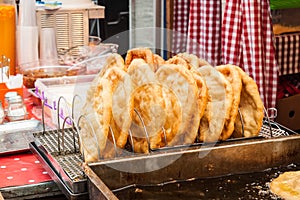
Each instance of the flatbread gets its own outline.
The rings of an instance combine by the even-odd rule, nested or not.
[[[208,90],[207,85],[204,79],[201,74],[201,73],[196,70],[192,68],[191,70],[190,70],[196,82],[198,89],[198,102],[200,118],[201,119],[203,117],[205,110],[206,109],[209,98],[208,97]],[[200,124],[200,119],[199,121]]]
[[[118,67],[123,70],[127,70],[125,69],[124,60],[121,55],[117,54],[118,53],[114,53],[107,58],[105,63],[103,67],[98,75],[100,77],[102,77],[105,73],[107,70],[108,69],[112,67]]]
[[[116,155],[115,147],[122,149],[127,142],[128,134],[132,119],[133,107],[133,101],[131,95],[133,88],[131,80],[128,74],[119,67],[116,66],[108,67],[103,76],[96,78],[89,89],[86,103],[83,108],[82,113],[92,125],[92,128],[89,123],[80,123],[83,144],[83,148],[86,160],[87,161],[95,161],[99,160],[98,150],[100,150],[100,158],[110,158]],[[96,135],[97,141],[95,141],[94,132]]]
[[[182,123],[182,112],[184,112],[184,111],[181,106],[179,99],[170,87],[162,86],[163,88],[162,93],[165,104],[166,110],[166,118],[164,126],[165,135],[163,135],[162,146],[161,144],[162,147],[166,146],[170,146],[169,145],[173,139],[179,132],[180,127]]]
[[[172,141],[168,142],[170,146],[185,144],[193,144],[197,136],[197,132],[200,118],[200,113],[198,105],[198,90],[196,82],[193,77],[192,73],[187,69],[184,66],[172,64],[166,64],[161,66],[156,73],[157,78],[161,84],[162,84],[166,87],[171,89],[176,95],[179,100],[182,110],[182,123],[178,132]]]
[[[175,94],[167,88],[159,84],[155,83],[148,83],[136,88],[133,94],[134,100],[135,109],[140,115],[143,121],[143,123],[137,114],[133,116],[133,125],[132,127],[134,151],[136,152],[147,153],[149,152],[149,148],[148,141],[151,149],[156,149],[167,145],[169,141],[172,141],[173,137],[177,134],[180,124],[181,120],[180,116],[181,114],[181,110],[179,102],[176,98]],[[147,132],[144,131],[144,124]]]
[[[235,121],[235,129],[233,133],[233,137],[249,137],[258,136],[263,123],[264,111],[264,106],[259,94],[258,88],[256,82],[247,74],[240,68],[236,66],[241,76],[242,82],[242,87],[239,107],[240,113],[242,117],[244,126],[244,136],[243,133],[243,129],[241,119],[240,117],[237,117]]]
[[[234,130],[234,123],[238,114],[239,105],[240,101],[240,97],[242,88],[242,83],[241,76],[239,72],[236,68],[237,67],[229,64],[227,65],[216,66],[216,69],[223,74],[225,78],[229,81],[232,87],[233,93],[232,107],[230,113],[229,118],[226,119],[222,133],[220,140],[225,140],[229,138],[232,134]]]
[[[165,60],[159,55],[157,54],[153,54],[154,62],[154,70],[155,68],[154,72],[158,70],[157,69],[160,67],[158,66],[165,64]]]
[[[92,102],[92,99],[94,95],[94,91],[96,90],[97,85],[98,85],[101,78],[109,68],[114,67],[118,67],[121,69],[125,70],[124,62],[123,57],[116,53],[114,53],[108,57],[106,61],[106,62],[101,70],[96,76],[92,82],[91,82],[89,90],[88,89],[86,98],[87,102]]]
[[[146,61],[142,59],[134,59],[129,66],[127,72],[130,76],[132,80],[133,84],[135,84],[135,87],[138,87],[143,85],[144,84],[152,83],[154,82],[158,82],[155,76],[155,74],[148,63],[144,62]]]
[[[154,63],[153,53],[152,53],[151,49],[147,48],[135,48],[128,50],[127,53],[125,60],[125,65],[128,66],[129,66],[132,61],[137,58],[141,58],[141,59],[145,60],[146,63],[151,64],[149,63]]]
[[[125,72],[121,69],[117,67],[111,67],[106,72],[103,77],[110,81],[112,89],[112,120],[110,124],[111,128],[112,128],[117,147],[122,148],[126,145],[128,136],[128,132],[130,128],[131,124],[134,106],[133,105],[133,99],[131,95],[133,91],[133,85],[130,76]],[[112,137],[110,133],[109,137],[111,142],[114,142]]]
[[[104,78],[100,78],[97,82],[97,86],[89,89],[90,96],[83,107],[82,113],[92,125],[92,127],[86,122],[81,121],[80,126],[81,128],[80,133],[82,141],[82,150],[85,157],[86,162],[98,160],[100,156],[105,155],[105,149],[107,141],[109,130],[109,125],[112,118],[112,88],[109,80]],[[100,150],[100,155],[98,155],[98,150]],[[93,136],[95,132],[96,136]]]
[[[159,55],[157,54],[153,54],[154,59],[154,63],[160,65],[165,64],[165,60]]]
[[[177,56],[182,58],[188,62],[192,68],[196,69],[198,68],[206,65],[211,66],[211,64],[205,60],[201,58],[198,58],[196,55],[192,54],[191,54],[184,52],[185,53],[180,53],[175,56]]]
[[[206,65],[208,66],[203,66],[197,69],[201,74],[205,80],[208,88],[208,93],[210,97],[210,101],[207,108],[206,107],[205,113],[200,122],[199,135],[199,140],[206,142],[215,142],[222,138],[223,128],[226,120],[229,119],[233,99],[232,95],[232,88],[229,82],[225,78],[222,74],[213,67]]]
[[[145,124],[150,135],[150,148],[154,149],[155,148],[166,146],[178,132],[178,128],[181,122],[181,108],[176,96],[169,88],[162,85],[157,79],[155,74],[144,60],[140,59],[134,59],[131,63],[128,69],[128,73],[130,76],[135,88],[132,95],[134,99],[134,106],[145,122]],[[145,153],[149,152],[149,147],[143,126],[137,114],[133,114],[133,119],[132,132],[134,135],[133,147],[135,152],[141,152]],[[164,128],[166,136],[162,133]]]
[[[186,69],[190,69],[191,67],[188,62],[184,59],[178,56],[175,56],[171,58],[166,61],[166,64],[178,64],[184,66]]]
[[[288,171],[290,172],[285,172],[281,174],[276,178],[272,180],[270,184],[270,188],[271,192],[283,199],[288,200],[300,200],[300,171]]]

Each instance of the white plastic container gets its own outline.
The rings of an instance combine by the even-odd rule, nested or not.
[[[87,90],[89,89],[91,83],[95,77],[95,75],[84,75],[82,76],[73,76],[54,78],[49,78],[37,79],[35,83],[35,92],[38,97],[44,102],[45,114],[51,117],[53,123],[56,125],[58,124],[58,119],[57,117],[59,113],[60,119],[60,125],[62,125],[65,118],[68,116],[72,117],[72,105],[74,101],[74,117],[75,123],[80,115],[81,109],[85,102]],[[66,124],[71,124],[71,120],[66,120]],[[76,95],[75,101],[73,100]]]

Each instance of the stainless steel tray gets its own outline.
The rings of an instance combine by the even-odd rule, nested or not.
[[[39,154],[43,155],[43,157],[47,158],[47,162],[44,164],[51,163],[52,170],[59,176],[59,178],[63,181],[65,186],[74,194],[79,194],[87,192],[86,178],[81,168],[82,161],[80,153],[78,153],[79,146],[78,145],[78,141],[74,141],[74,131],[71,127],[70,129],[64,129],[63,134],[60,130],[52,130],[44,131],[33,133],[35,139],[34,142],[34,146],[39,149]],[[62,138],[62,133],[64,136]],[[33,146],[33,144],[30,145]]]
[[[210,184],[212,177],[225,177],[229,182],[224,181],[224,184],[230,185],[230,175],[245,174],[250,178],[256,172],[262,172],[278,166],[287,166],[293,163],[300,163],[300,135],[291,135],[274,138],[261,138],[220,143],[213,145],[194,146],[186,149],[180,149],[170,150],[153,153],[149,155],[137,155],[130,157],[91,163],[84,165],[85,172],[88,177],[88,187],[90,199],[96,199],[95,197],[101,196],[105,199],[122,199],[122,195],[117,198],[116,194],[130,188],[134,188],[132,194],[124,197],[130,197],[134,200],[133,196],[143,192],[139,189],[143,186],[153,187],[156,186],[163,186],[173,182],[175,186],[183,182],[188,182],[193,180],[202,179],[202,183]],[[232,193],[220,199],[232,199],[245,198],[245,193],[239,194],[238,191],[232,191]],[[271,199],[271,193],[269,196],[261,197],[263,199]],[[248,185],[250,186],[253,182],[249,179]],[[181,196],[183,199],[188,197]],[[159,191],[157,197],[160,196]]]
[[[23,120],[21,121],[11,122],[0,125],[0,155],[6,154],[10,154],[27,151],[29,150],[29,143],[35,140],[32,134],[33,132],[37,132],[42,130],[42,124],[37,120]]]
[[[30,145],[30,149],[33,154],[35,154],[38,159],[50,176],[57,185],[59,188],[65,195],[68,199],[73,200],[79,200],[88,199],[87,187],[86,189],[85,187],[85,192],[77,193],[73,193],[68,186],[65,181],[62,177],[55,169],[55,168],[52,163],[48,158],[48,157],[43,154],[45,153],[41,151],[39,147],[34,143],[36,142],[31,142]]]
[[[212,143],[198,143],[188,146],[168,147],[154,150],[147,154],[136,154],[128,152],[115,158],[103,160],[97,162],[85,164],[82,167],[83,160],[79,160],[81,156],[78,152],[79,147],[75,138],[75,134],[76,130],[72,128],[59,130],[46,131],[34,133],[35,141],[31,146],[34,147],[32,151],[42,158],[45,168],[52,173],[53,177],[60,185],[67,197],[72,198],[77,195],[88,194],[90,199],[117,199],[116,194],[121,193],[127,189],[131,189],[137,186],[151,186],[163,185],[171,183],[184,182],[201,178],[208,178],[233,174],[258,172],[265,169],[276,166],[289,164],[300,159],[300,137],[294,132],[274,122],[265,122],[258,137],[252,138],[246,138],[230,139],[224,142]]]

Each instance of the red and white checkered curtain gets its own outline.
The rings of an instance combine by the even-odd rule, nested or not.
[[[279,66],[279,75],[284,75],[295,74],[300,73],[300,33],[295,33],[291,34],[275,35],[275,45],[277,61]]]
[[[259,88],[260,94],[266,108],[271,108],[275,107],[276,101],[277,82],[278,74],[278,67],[276,63],[271,23],[269,1],[267,0],[227,0],[224,12],[224,17],[222,21],[221,0],[206,1],[192,0],[189,1],[175,0],[175,5],[182,7],[189,7],[189,11],[188,18],[183,18],[183,15],[187,16],[187,13],[179,12],[177,16],[173,20],[173,26],[177,28],[179,24],[188,24],[187,39],[177,38],[174,40],[175,44],[186,45],[186,51],[197,55],[209,61],[212,65],[225,64],[234,64],[239,66],[245,70],[256,82]],[[174,10],[176,13],[176,6]]]
[[[276,63],[275,52],[273,41],[272,28],[269,1],[267,0],[227,0],[224,12],[224,17],[222,27],[222,63],[229,63],[237,65],[244,69],[257,83],[262,99],[266,108],[274,108],[276,103],[276,98],[278,75],[278,67]]]
[[[196,55],[208,61],[213,66],[220,64],[221,52],[221,2],[217,0],[190,0],[190,15],[188,24],[189,24],[188,30],[187,49],[188,52]]]
[[[174,1],[173,22],[173,30],[172,47],[172,51],[173,55],[175,55],[182,52],[186,52],[187,41],[188,25],[190,9],[190,0],[176,0]]]

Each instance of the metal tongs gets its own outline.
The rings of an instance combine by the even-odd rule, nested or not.
[[[10,59],[8,58],[4,55],[1,56],[0,65],[0,74],[1,80],[0,78],[0,83],[3,83],[4,81],[4,77],[7,77],[7,81],[9,78],[9,73],[10,63]]]

